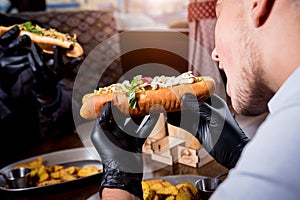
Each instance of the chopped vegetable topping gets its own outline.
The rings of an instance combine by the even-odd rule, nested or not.
[[[30,21],[24,23],[24,28],[26,31],[41,35],[43,35],[43,32],[39,30],[38,30],[34,27]]]
[[[58,39],[62,41],[69,41],[76,42],[77,38],[75,33],[72,37],[71,35],[67,33],[63,33],[59,32],[52,28],[53,29],[46,29],[41,27],[37,25],[33,25],[32,22],[28,21],[26,22],[18,25],[21,31],[27,31],[36,34],[40,35],[47,36]]]
[[[181,84],[185,84],[198,82],[202,82],[204,79],[201,77],[195,77],[190,70],[176,77],[174,76],[170,77],[164,76],[157,76],[152,79],[151,77],[142,77],[142,75],[138,75],[133,78],[131,82],[127,80],[122,83],[119,83],[113,84],[107,87],[99,88],[100,89],[94,91],[94,93],[99,94],[104,94],[116,92],[117,93],[126,93],[131,110],[132,109],[136,108],[137,104],[137,101],[136,94],[144,92],[146,87],[151,87],[152,91],[161,88],[165,88],[178,85]]]
[[[131,82],[129,89],[128,87],[129,91],[127,93],[128,102],[130,106],[130,108],[134,109],[134,107],[135,109],[137,105],[136,94],[136,90],[137,90],[139,86],[141,86],[144,82],[141,75],[136,75],[138,76],[135,76]]]

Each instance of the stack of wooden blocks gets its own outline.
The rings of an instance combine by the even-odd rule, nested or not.
[[[166,123],[163,115],[160,118],[153,131],[147,139],[145,143],[143,148],[143,152],[147,154],[151,154],[151,159],[168,165],[172,165],[178,163],[186,165],[197,168],[213,160],[213,159],[208,153],[201,145],[197,139],[190,133],[184,130]]]

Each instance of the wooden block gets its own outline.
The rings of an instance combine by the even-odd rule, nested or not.
[[[178,163],[179,163],[193,167],[197,168],[200,161],[200,160],[198,156],[197,150],[192,149],[182,146],[178,146]]]
[[[200,143],[191,133],[186,131],[186,130],[180,128],[172,125],[171,124],[167,124],[168,132],[169,136],[175,137],[176,138],[185,140],[185,147],[187,147],[191,149],[196,149],[196,150],[200,149],[202,145]]]
[[[179,146],[174,146],[176,147],[172,147],[172,148],[162,152],[156,153],[152,152],[151,155],[151,159],[156,161],[159,162],[169,165],[174,165],[172,164],[177,163],[178,157],[178,152],[177,147]]]
[[[151,154],[151,159],[155,161],[163,163],[168,165],[172,165],[173,163],[173,158],[170,152],[169,151],[165,151],[165,152],[160,154],[152,153]]]
[[[185,141],[182,139],[175,138],[170,136],[167,136],[163,138],[152,143],[152,148],[153,152],[157,154],[162,153],[171,149],[179,145],[184,145]]]
[[[142,148],[142,152],[147,154],[151,154],[153,152],[152,147],[152,143],[157,141],[158,140],[159,140],[166,136],[167,132],[166,131],[166,126],[165,119],[163,114],[161,114],[159,118],[157,123],[148,137],[145,142]]]
[[[156,125],[154,127],[148,138],[151,138],[153,140],[158,140],[166,136],[167,132],[166,129],[166,125],[165,118],[163,114],[160,114],[160,116],[158,120]]]
[[[152,147],[152,143],[158,141],[154,139],[148,137],[144,143],[143,147],[142,148],[142,152],[146,154],[151,154],[153,152]]]
[[[198,150],[193,149],[182,146],[178,146],[178,163],[179,163],[193,167],[197,168],[204,165],[213,160],[213,159],[209,154],[204,148],[202,148]]]
[[[198,154],[200,161],[199,167],[204,165],[214,160],[214,158],[203,148],[202,148],[198,150]]]

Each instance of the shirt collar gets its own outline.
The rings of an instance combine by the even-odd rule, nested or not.
[[[300,102],[300,87],[297,85],[299,85],[300,75],[300,65],[288,78],[279,89],[272,98],[269,102],[268,105],[270,113],[274,112],[278,109],[281,108],[289,102]]]

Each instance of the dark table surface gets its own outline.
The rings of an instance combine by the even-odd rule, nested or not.
[[[96,176],[92,178],[85,181],[80,182],[80,184],[70,184],[66,187],[54,187],[51,189],[40,190],[24,191],[20,192],[12,191],[0,191],[0,199],[6,200],[12,200],[16,199],[29,200],[41,199],[45,200],[49,199],[54,200],[82,200],[87,199],[93,195],[98,192],[99,184],[100,180],[100,176]],[[166,165],[150,174],[146,173],[147,178],[164,176],[173,175],[184,175],[188,174],[199,175],[203,176],[214,177],[227,172],[227,169],[223,167],[214,160],[198,168],[191,167],[181,164],[175,164],[171,166]],[[53,136],[46,138],[44,142],[39,145],[39,147],[36,147],[28,151],[27,158],[52,152],[57,151],[75,148],[84,147],[84,146],[78,134],[75,132],[71,134]],[[149,159],[149,155],[145,155],[146,159]],[[149,163],[155,163],[155,160]]]

